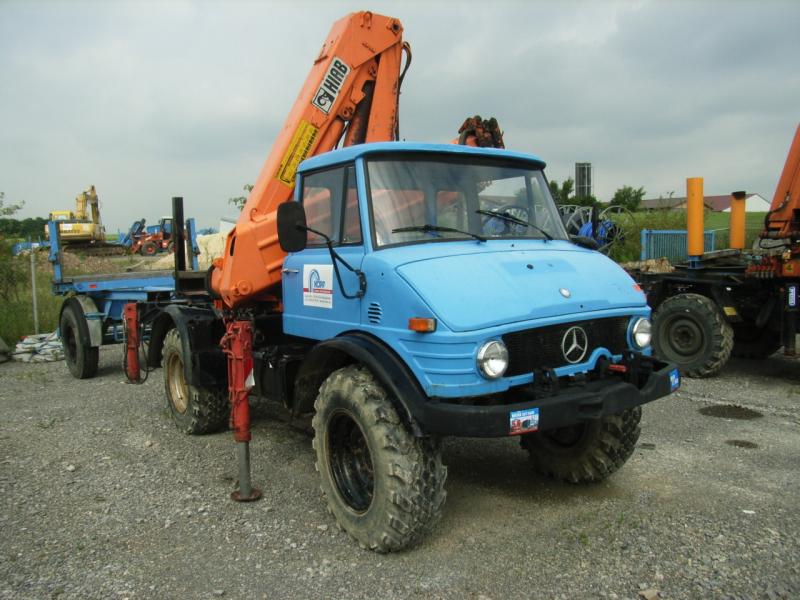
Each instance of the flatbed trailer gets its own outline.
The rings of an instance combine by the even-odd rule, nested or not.
[[[64,346],[67,366],[75,378],[90,378],[96,375],[100,346],[124,342],[124,307],[130,303],[147,303],[154,306],[169,302],[181,302],[176,288],[176,269],[185,270],[186,255],[182,253],[183,265],[176,258],[174,269],[85,275],[69,275],[65,273],[63,254],[64,249],[56,221],[49,221],[48,226],[51,242],[49,259],[53,266],[52,292],[64,297],[59,316],[59,330]],[[196,227],[194,219],[188,219],[180,233],[189,250],[191,274],[200,274],[198,261],[199,249],[196,239]],[[182,222],[182,199],[173,199],[173,206],[179,211]],[[141,331],[143,336],[149,336],[149,331]]]

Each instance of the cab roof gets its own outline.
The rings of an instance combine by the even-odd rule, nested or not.
[[[545,162],[537,156],[503,149],[474,147],[465,145],[421,143],[415,142],[375,142],[355,145],[321,154],[307,159],[301,163],[298,169],[298,173],[329,167],[340,164],[353,162],[357,159],[374,154],[403,153],[423,153],[491,157],[529,163],[532,167],[540,169],[545,167]]]

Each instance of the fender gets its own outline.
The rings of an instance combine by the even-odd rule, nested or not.
[[[103,336],[103,318],[90,318],[86,315],[99,313],[98,309],[94,301],[90,297],[83,295],[75,295],[65,300],[62,304],[59,316],[59,324],[64,311],[71,306],[76,312],[78,316],[82,316],[83,318],[78,319],[78,328],[82,345],[86,346],[97,347],[102,346]]]
[[[227,387],[227,360],[219,344],[223,333],[222,324],[210,308],[171,304],[163,310],[171,319],[179,333],[184,361],[184,374],[188,384],[204,388]],[[169,329],[164,327],[164,321],[159,318],[156,322],[158,332],[162,340]],[[149,352],[160,352],[160,347]]]
[[[313,402],[322,383],[332,371],[355,362],[361,363],[371,371],[387,391],[401,418],[411,429],[415,436],[422,438],[425,434],[419,424],[424,405],[428,399],[413,374],[396,354],[380,340],[364,333],[350,332],[318,344],[306,357],[296,379],[293,407],[293,414],[298,415],[313,410]]]

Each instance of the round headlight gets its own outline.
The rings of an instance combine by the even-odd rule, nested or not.
[[[652,337],[651,323],[649,319],[645,318],[638,318],[634,324],[632,330],[632,339],[634,344],[637,348],[644,349],[650,345]]]
[[[508,352],[504,344],[499,341],[494,340],[486,343],[479,349],[477,356],[477,365],[480,372],[483,376],[489,379],[496,379],[502,376],[505,372],[508,366]]]

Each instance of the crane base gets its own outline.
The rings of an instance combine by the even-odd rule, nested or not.
[[[231,493],[230,497],[233,501],[240,502],[251,502],[258,501],[262,496],[262,491],[256,488],[252,488],[249,496],[242,496],[240,490],[237,490]]]

